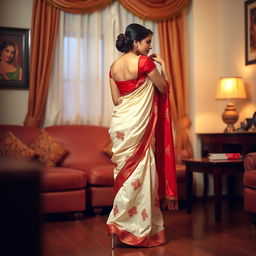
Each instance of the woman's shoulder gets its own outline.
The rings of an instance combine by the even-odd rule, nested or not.
[[[146,55],[141,55],[140,54],[139,59],[145,61],[149,61],[152,59]]]
[[[116,73],[115,72],[116,69],[119,65],[120,67],[120,58],[123,56],[118,57],[116,60],[114,60],[110,66],[109,71],[109,77],[112,78],[112,72]]]
[[[156,68],[156,66],[152,59],[151,58],[147,56],[141,55],[139,59],[139,71],[144,72],[142,73],[147,73],[147,74],[151,72],[152,70]]]
[[[138,56],[123,55],[118,58],[111,64],[110,69],[112,71],[120,68],[121,67],[128,66],[128,67],[134,64],[135,65],[137,66],[139,56]]]
[[[110,66],[109,71],[109,77],[112,78],[111,72],[116,65],[116,64],[118,60],[117,58]]]

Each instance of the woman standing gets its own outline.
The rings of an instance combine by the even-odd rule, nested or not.
[[[109,131],[113,146],[113,154],[112,161],[117,165],[114,170],[115,188],[115,197],[112,210],[107,221],[108,232],[112,237],[112,250],[115,237],[122,242],[129,245],[147,247],[156,246],[165,242],[162,214],[159,205],[159,199],[168,199],[168,209],[177,209],[177,189],[172,137],[168,102],[168,88],[166,79],[165,64],[159,55],[155,54],[147,56],[152,47],[152,31],[138,24],[129,24],[126,29],[125,34],[120,34],[117,39],[116,44],[117,49],[124,54],[111,65],[110,72],[110,85],[113,102],[115,106]],[[157,69],[154,61],[161,65],[161,75]]]
[[[5,40],[0,45],[0,80],[22,80],[22,69],[20,66],[16,65],[17,52],[17,48],[15,44],[11,41]]]

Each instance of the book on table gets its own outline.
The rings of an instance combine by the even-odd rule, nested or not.
[[[237,160],[241,158],[241,154],[239,153],[209,153],[208,158],[211,160]]]

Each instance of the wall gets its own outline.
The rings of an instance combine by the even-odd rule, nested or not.
[[[244,101],[236,101],[235,103],[240,116],[239,120],[235,126],[238,127],[244,118],[251,117],[256,110],[256,74],[255,70],[256,64],[245,66],[244,27],[244,0],[193,0],[188,9],[187,33],[188,41],[187,49],[188,53],[187,81],[189,90],[188,94],[190,98],[189,103],[189,114],[192,121],[192,139],[196,158],[200,156],[200,142],[196,133],[218,132],[222,132],[226,126],[221,119],[221,115],[224,110],[226,103],[225,101],[215,101],[216,88],[219,77],[228,76],[241,76],[245,83],[248,95],[248,99]],[[197,184],[195,193],[199,196],[202,192],[202,175],[195,175],[195,181]],[[210,191],[213,191],[211,186]]]
[[[0,124],[23,124],[27,111],[28,94],[28,90],[16,90],[0,89]],[[30,28],[31,24],[32,4],[33,0],[1,0],[0,7],[0,26],[4,27],[25,28]]]
[[[256,110],[256,64],[245,65],[245,52],[244,33],[245,35],[244,26],[244,0],[227,0],[222,2],[221,11],[221,43],[223,46],[221,49],[221,65],[220,76],[229,75],[238,75],[242,77],[245,83],[246,89],[247,89],[248,99],[244,101],[237,101],[236,104],[237,108],[240,113],[240,117],[237,126],[239,126],[239,122],[243,120],[247,117],[251,117]],[[232,10],[230,10],[230,6],[232,6]],[[227,19],[227,13],[229,14]]]
[[[256,110],[256,82],[255,65],[245,65],[244,36],[244,0],[193,0],[188,11],[188,40],[188,57],[189,61],[188,74],[188,80],[190,84],[190,115],[193,121],[193,130],[195,133],[206,132],[222,132],[226,126],[221,119],[221,115],[224,110],[226,103],[225,101],[215,101],[216,88],[219,77],[226,76],[241,76],[245,83],[248,94],[248,99],[244,101],[235,101],[237,109],[240,114],[239,120],[236,124],[236,128],[240,125],[240,121],[247,117],[251,117]]]

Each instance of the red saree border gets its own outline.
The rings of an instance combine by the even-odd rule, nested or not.
[[[138,237],[128,231],[119,229],[116,225],[112,224],[107,224],[107,227],[109,235],[114,234],[116,234],[121,242],[132,246],[145,247],[151,247],[158,246],[165,243],[166,241],[165,236],[165,232],[166,231],[162,230],[154,235],[152,236],[146,235],[142,237]]]
[[[115,180],[114,188],[116,195],[122,186],[123,184],[131,175],[145,155],[146,152],[150,145],[153,136],[155,132],[155,128],[157,120],[157,106],[158,96],[159,95],[155,94],[154,99],[153,106],[148,124],[145,132],[140,143],[138,145],[131,156],[126,162],[122,169],[119,172]]]
[[[167,91],[166,96],[159,94],[158,109],[158,118],[156,126],[156,149],[155,153],[156,159],[156,167],[159,179],[159,189],[158,193],[160,199],[166,199],[168,208],[171,209],[171,205],[169,201],[176,201],[178,197],[177,194],[177,188],[176,169],[174,149],[173,140],[172,130],[171,113],[169,97],[169,85],[166,80],[166,89]]]

